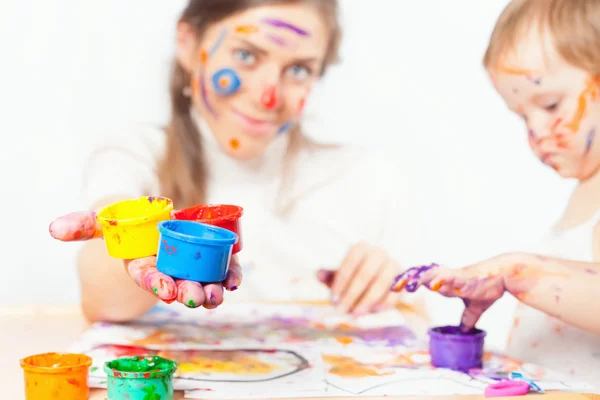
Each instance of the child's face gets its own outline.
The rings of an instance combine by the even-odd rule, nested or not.
[[[207,121],[222,148],[233,157],[245,159],[261,155],[273,138],[288,131],[299,121],[308,95],[321,70],[329,41],[328,29],[318,12],[312,7],[299,5],[274,5],[255,8],[239,13],[209,27],[198,46],[194,46],[189,64],[192,75],[192,93],[194,104]]]
[[[556,53],[549,37],[539,37],[537,29],[532,28],[530,37],[522,40],[517,45],[514,53],[506,55],[504,62],[495,69],[489,71],[496,88],[507,104],[510,110],[522,117],[526,124],[529,144],[535,154],[542,162],[556,170],[561,176],[583,180],[597,171],[600,164],[600,151],[595,140],[600,133],[600,104],[598,100],[599,78],[567,63]]]

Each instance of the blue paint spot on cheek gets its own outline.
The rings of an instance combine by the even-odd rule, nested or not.
[[[238,91],[241,85],[240,79],[238,75],[234,70],[230,69],[221,69],[214,74],[212,78],[213,87],[218,95],[225,96],[229,96],[233,94]]]

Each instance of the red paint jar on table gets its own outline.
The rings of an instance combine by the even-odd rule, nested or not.
[[[233,246],[232,254],[236,254],[242,250],[243,244],[241,230],[241,218],[243,214],[243,208],[235,205],[218,204],[214,205],[206,204],[201,204],[173,212],[174,219],[181,220],[193,221],[220,227],[232,231],[238,235],[238,242]]]

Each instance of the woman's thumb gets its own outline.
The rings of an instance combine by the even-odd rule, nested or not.
[[[77,241],[82,241],[102,237],[102,230],[100,224],[97,222],[95,212],[82,211],[80,212],[73,212],[58,218],[51,223],[49,227],[50,235],[55,239],[66,242]]]

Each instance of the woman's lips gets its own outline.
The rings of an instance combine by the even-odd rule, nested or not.
[[[277,123],[272,120],[266,120],[256,119],[249,116],[232,108],[233,114],[239,123],[244,127],[246,131],[253,135],[260,136],[271,133],[276,130]]]

